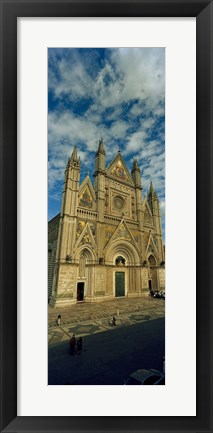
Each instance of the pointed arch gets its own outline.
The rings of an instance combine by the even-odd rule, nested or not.
[[[148,262],[150,266],[156,266],[157,262],[157,260],[153,253],[152,253],[150,254],[149,254],[148,258]]]
[[[81,258],[85,258],[85,260],[86,264],[91,263],[92,263],[96,262],[97,258],[96,254],[92,246],[86,245],[81,245],[76,251],[75,256],[75,260],[79,261]]]
[[[148,255],[149,273],[149,284],[150,290],[157,291],[158,291],[158,281],[156,263],[157,265],[157,260],[154,254],[152,253]]]

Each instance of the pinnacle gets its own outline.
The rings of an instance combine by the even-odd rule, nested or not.
[[[141,172],[140,171],[140,169],[138,164],[138,160],[135,158],[133,161],[133,163],[132,172],[137,171]]]
[[[153,184],[151,180],[150,185],[150,193],[153,194],[154,194],[155,191],[154,190]]]
[[[158,197],[153,185],[152,180],[150,183],[149,198],[151,197],[155,197],[153,198],[158,199]]]
[[[98,152],[97,150],[96,156],[100,154],[106,155],[104,147],[103,139],[102,137],[99,141]]]
[[[77,162],[78,164],[79,160],[77,156],[77,149],[75,145],[71,156],[71,162],[74,163],[72,162]]]

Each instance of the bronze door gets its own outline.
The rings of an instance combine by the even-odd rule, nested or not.
[[[125,296],[125,273],[123,272],[116,272],[115,275],[115,296],[118,297]]]

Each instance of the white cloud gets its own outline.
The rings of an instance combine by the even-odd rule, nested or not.
[[[80,142],[85,143],[85,149],[92,151],[96,150],[97,143],[99,131],[98,130],[94,123],[83,117],[75,116],[71,112],[67,112],[57,113],[50,113],[48,127],[49,125],[49,138],[50,148],[57,146],[60,142],[62,145],[64,140],[71,147],[75,145]]]
[[[155,111],[155,115],[159,117],[160,117],[165,115],[165,111],[164,107],[160,106],[162,107],[157,107]]]
[[[90,75],[88,74],[81,57],[78,56],[76,51],[73,49],[72,54],[69,58],[64,58],[60,59],[57,63],[57,70],[53,77],[53,69],[51,69],[51,80],[50,78],[49,86],[53,91],[56,98],[62,98],[66,95],[74,100],[81,98],[87,98],[92,96],[93,86],[93,81]]]
[[[131,135],[126,146],[124,153],[124,155],[126,155],[133,152],[138,153],[142,148],[142,147],[146,145],[146,141],[147,135],[145,131],[137,131]]]
[[[149,119],[142,119],[141,122],[141,127],[144,129],[149,129],[154,126],[155,122],[155,119],[151,118],[147,118]]]
[[[110,129],[110,134],[114,137],[119,139],[123,139],[129,127],[129,125],[128,123],[121,120],[117,120],[119,121],[114,122],[109,129]]]
[[[143,101],[148,98],[150,106],[155,105],[164,97],[164,79],[165,75],[164,66],[164,49],[128,48],[120,48],[122,49],[112,50],[112,59],[117,73],[123,76],[123,81],[124,85],[122,95],[123,102],[133,99],[139,99]]]
[[[113,107],[111,107],[111,109],[110,113],[104,114],[104,118],[109,121],[112,121],[117,119],[121,117],[122,113],[122,107],[120,104],[119,106]]]
[[[145,159],[146,159],[150,160],[151,158],[152,157],[156,155],[156,153],[159,153],[160,143],[158,140],[152,140],[150,141],[146,134],[146,138],[147,140],[143,148],[138,152],[138,156],[137,156],[139,161]]]
[[[142,114],[143,112],[143,108],[140,104],[136,103],[135,103],[129,111],[129,115],[135,117],[136,117]]]
[[[148,191],[151,179],[157,191],[163,194],[164,188],[164,125],[156,121],[164,114],[164,99],[165,95],[164,82],[164,49],[128,48],[107,50],[107,55],[100,60],[97,50],[92,50],[81,54],[76,50],[68,50],[58,56],[59,51],[50,50],[49,88],[57,106],[50,111],[48,124],[49,128],[49,188],[54,198],[54,189],[58,181],[63,181],[64,171],[68,157],[76,144],[82,165],[94,171],[94,153],[97,149],[99,137],[103,136],[106,152],[106,157],[112,159],[119,146],[124,157],[137,156],[141,168],[144,191]],[[77,115],[72,105],[86,102],[84,111],[79,110]]]
[[[134,99],[146,102],[150,109],[156,108],[160,100],[164,99],[164,49],[146,48],[122,48],[109,50],[110,54],[101,67],[97,68],[93,67],[93,62],[96,66],[94,55],[88,62],[88,56],[80,56],[76,50],[71,50],[70,56],[61,59],[58,63],[58,69],[50,68],[49,79],[49,87],[54,93],[56,97],[61,98],[66,95],[73,100],[81,98],[92,98],[100,112],[109,107],[114,107],[119,104],[127,102]],[[132,110],[132,114],[140,113],[140,107],[135,106]]]

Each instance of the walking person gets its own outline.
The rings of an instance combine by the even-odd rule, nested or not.
[[[109,320],[109,325],[112,326],[113,326],[113,317],[110,317]]]
[[[70,340],[70,354],[73,355],[74,355],[75,350],[76,342],[75,334],[74,333]]]
[[[61,324],[61,316],[59,313],[57,320],[57,325],[60,326]]]
[[[113,315],[112,317],[112,322],[113,326],[116,326],[116,319]]]
[[[109,319],[109,325],[112,326],[116,326],[116,319],[114,315]]]
[[[82,337],[78,337],[80,338],[77,340],[77,350],[78,354],[80,354],[82,350]]]

